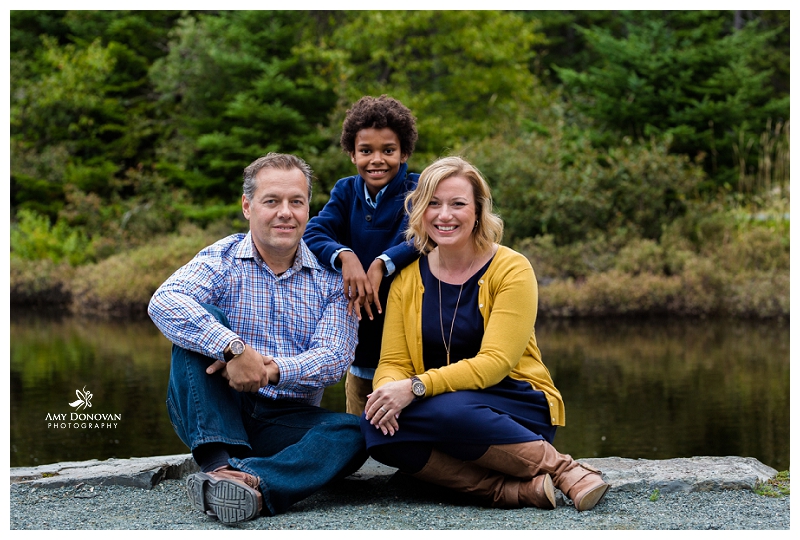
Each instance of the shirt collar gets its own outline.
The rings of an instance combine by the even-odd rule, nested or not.
[[[366,181],[364,184],[364,191],[367,204],[372,208],[376,208],[378,202],[388,187],[390,185],[388,184],[381,189],[376,196],[374,202],[367,188]]]
[[[303,240],[301,240],[296,253],[294,262],[291,268],[296,271],[304,267],[315,269],[321,268],[316,257],[312,253]],[[251,233],[249,231],[236,248],[235,255],[238,258],[248,258],[260,261],[262,260],[254,246]]]

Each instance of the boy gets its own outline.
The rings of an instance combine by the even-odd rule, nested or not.
[[[410,110],[394,98],[383,95],[378,98],[366,96],[357,101],[347,112],[340,141],[342,147],[356,167],[358,175],[340,179],[334,186],[328,203],[308,224],[304,240],[323,265],[329,266],[342,273],[345,293],[349,301],[348,314],[354,311],[359,320],[359,340],[354,361],[348,371],[345,385],[347,413],[361,415],[372,388],[372,379],[379,360],[384,319],[382,307],[386,302],[392,276],[419,256],[415,248],[403,238],[407,220],[404,209],[405,195],[416,187],[418,174],[408,173],[406,162],[413,152],[417,137],[415,119]],[[367,314],[366,319],[361,316],[362,306]]]

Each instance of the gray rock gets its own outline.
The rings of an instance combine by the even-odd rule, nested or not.
[[[28,483],[36,487],[45,487],[54,488],[77,485],[83,483],[97,485],[118,485],[150,489],[165,479],[176,479],[199,470],[191,454],[141,458],[119,459],[114,458],[104,461],[92,460],[80,462],[65,462],[35,467],[11,468],[11,483]]]
[[[613,458],[579,460],[601,469],[613,486],[604,499],[590,512],[578,512],[563,499],[555,510],[532,508],[508,509],[491,508],[473,498],[410,477],[371,460],[351,476],[333,483],[295,504],[285,513],[228,526],[196,510],[187,496],[185,475],[195,467],[190,454],[176,456],[57,464],[33,468],[13,469],[9,497],[9,521],[11,530],[234,530],[461,530],[612,530],[790,530],[790,497],[765,497],[749,489],[757,479],[765,479],[776,472],[753,459],[733,457],[703,457],[657,461]]]
[[[663,493],[753,489],[758,481],[764,481],[776,475],[777,471],[753,458],[732,457],[699,457],[658,460],[632,459],[615,457],[583,459],[578,460],[602,471],[607,482],[611,484],[615,491],[651,490],[656,489]],[[150,489],[165,479],[178,479],[198,469],[190,454],[143,458],[95,460],[80,462],[67,462],[28,468],[11,468],[11,483],[27,483],[37,487],[61,487],[81,484],[130,486]],[[353,475],[354,479],[366,480],[393,475],[397,470],[370,459]]]
[[[765,481],[775,476],[779,472],[754,458],[729,456],[727,457],[699,457],[658,460],[630,459],[617,457],[585,459],[578,460],[601,470],[615,491],[630,491],[643,488],[656,489],[663,493],[680,492],[695,492],[744,489],[753,489],[759,481]]]

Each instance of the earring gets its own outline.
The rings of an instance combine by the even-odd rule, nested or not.
[[[476,220],[474,225],[473,229],[477,229],[478,225],[478,220]]]

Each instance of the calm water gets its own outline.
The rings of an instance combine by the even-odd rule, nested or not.
[[[559,429],[555,442],[558,449],[577,457],[620,457],[654,459],[708,455],[752,456],[779,470],[789,469],[789,323],[704,320],[611,320],[601,321],[538,321],[537,336],[546,362],[567,406],[567,427]],[[174,433],[166,414],[164,401],[169,370],[170,344],[149,321],[110,323],[69,318],[53,319],[12,312],[11,329],[10,465],[14,467],[78,460],[157,455],[189,452]],[[326,390],[323,406],[340,411],[345,409],[342,383]],[[73,420],[73,415],[92,415],[106,420]]]

